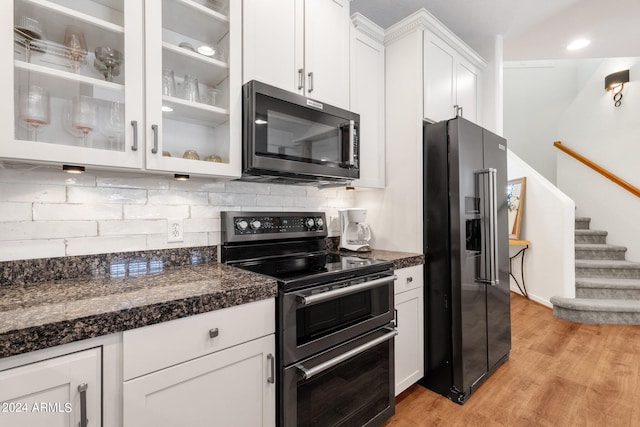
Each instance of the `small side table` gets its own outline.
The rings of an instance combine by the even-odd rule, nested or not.
[[[509,239],[509,246],[523,246],[514,256],[510,256],[510,275],[514,280],[520,291],[527,299],[529,299],[526,287],[524,275],[524,259],[526,250],[530,246],[530,241],[526,240],[521,240]],[[513,273],[513,262],[520,256],[520,282]]]

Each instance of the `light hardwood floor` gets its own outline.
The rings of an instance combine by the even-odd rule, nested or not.
[[[628,325],[595,325],[574,323],[554,318],[550,309],[512,293],[512,349],[510,359],[476,390],[465,404],[461,406],[429,390],[417,385],[412,386],[398,397],[395,416],[386,423],[384,427],[447,426],[618,426],[640,426],[640,326]]]

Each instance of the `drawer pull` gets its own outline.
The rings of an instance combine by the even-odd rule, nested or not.
[[[407,277],[406,281],[407,283],[411,283],[413,282],[413,278],[414,277],[411,276]]]
[[[218,328],[214,328],[209,330],[209,337],[212,338],[218,337],[219,333],[219,329]]]

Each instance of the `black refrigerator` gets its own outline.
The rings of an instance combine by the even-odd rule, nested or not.
[[[420,383],[462,405],[480,384],[497,368],[509,358],[511,344],[507,196],[507,171],[506,140],[461,117],[424,125],[424,211],[425,297],[425,375]]]

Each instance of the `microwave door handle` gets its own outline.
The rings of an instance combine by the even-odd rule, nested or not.
[[[344,353],[336,357],[311,368],[307,368],[300,364],[295,365],[304,380],[307,380],[318,374],[323,372],[339,364],[364,352],[378,345],[395,337],[399,333],[395,328],[392,331],[382,336]]]
[[[355,166],[355,131],[355,121],[350,119],[349,124],[349,166]]]

